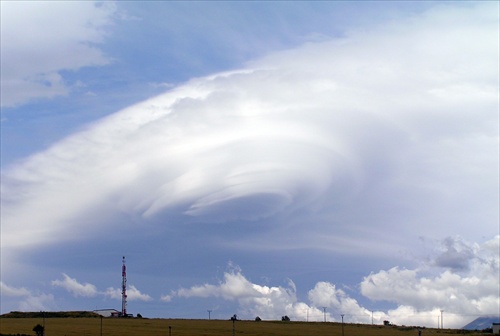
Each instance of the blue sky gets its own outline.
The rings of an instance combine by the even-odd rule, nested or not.
[[[2,239],[1,310],[89,310],[121,306],[119,296],[121,257],[128,257],[129,312],[149,317],[204,318],[210,308],[213,318],[227,318],[235,313],[244,318],[278,319],[285,314],[296,320],[322,320],[325,306],[330,321],[338,321],[342,313],[353,323],[389,320],[398,324],[435,326],[440,310],[446,311],[445,326],[461,327],[477,316],[499,312],[499,188],[498,3],[443,2],[2,2],[1,94]]]

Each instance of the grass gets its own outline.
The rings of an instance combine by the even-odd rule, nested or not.
[[[233,336],[233,322],[228,320],[190,320],[174,319],[102,318],[102,336],[220,336]],[[317,322],[245,321],[235,321],[235,335],[256,336],[343,336],[341,323]],[[101,318],[73,318],[45,318],[45,336],[101,336]],[[406,327],[352,324],[344,324],[344,336],[418,336],[418,327]],[[10,318],[0,317],[0,335],[35,335],[32,330],[35,325],[44,323],[41,318]],[[463,335],[463,330],[439,329],[422,329],[422,336],[444,336]],[[482,335],[479,333],[465,332],[470,335]]]

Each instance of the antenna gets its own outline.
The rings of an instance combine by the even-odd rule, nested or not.
[[[125,256],[123,256],[122,261],[122,294],[122,317],[127,317],[127,308],[126,310],[127,303],[126,284],[127,280],[126,279],[126,265]]]

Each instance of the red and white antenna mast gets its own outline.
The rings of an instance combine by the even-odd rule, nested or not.
[[[122,270],[122,312],[121,312],[123,317],[127,317],[127,308],[126,310],[127,303],[126,284],[127,280],[126,279],[126,267],[125,256],[123,256],[122,263],[123,261]]]

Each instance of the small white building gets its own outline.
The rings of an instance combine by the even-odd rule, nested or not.
[[[500,334],[500,323],[494,323],[496,322],[492,323],[492,333],[495,334]]]
[[[118,316],[120,313],[118,310],[114,309],[100,309],[98,310],[94,310],[93,312],[98,314],[104,317]]]

